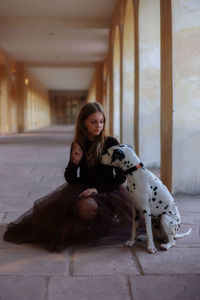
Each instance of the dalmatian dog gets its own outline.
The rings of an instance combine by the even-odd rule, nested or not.
[[[127,177],[127,188],[133,202],[133,214],[132,235],[130,241],[127,241],[125,245],[131,247],[135,243],[137,222],[136,222],[139,218],[138,214],[143,214],[145,220],[147,239],[147,251],[150,253],[156,253],[157,250],[154,244],[152,225],[153,221],[159,220],[159,223],[166,239],[167,239],[166,243],[161,243],[160,249],[167,250],[176,244],[175,239],[177,238],[181,238],[188,235],[191,231],[190,228],[187,233],[178,234],[177,232],[180,227],[180,214],[172,196],[165,185],[151,172],[143,166],[133,149],[130,145],[122,144],[109,148],[102,156],[102,163],[106,165],[111,165],[123,169],[125,174]]]

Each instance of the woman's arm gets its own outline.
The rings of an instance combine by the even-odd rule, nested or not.
[[[65,178],[68,183],[71,184],[79,183],[80,182],[80,178],[79,178],[77,173],[79,165],[83,155],[82,151],[80,147],[77,143],[72,143],[70,153],[70,159],[68,165],[65,170],[64,175]]]
[[[65,170],[64,175],[65,179],[69,184],[73,184],[78,183],[80,182],[80,178],[79,178],[77,173],[78,169],[78,165],[75,165],[73,162],[69,161],[68,165]]]

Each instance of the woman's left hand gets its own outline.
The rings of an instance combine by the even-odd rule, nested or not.
[[[79,193],[79,197],[88,197],[92,194],[94,193],[98,193],[97,189],[93,188],[91,188],[84,190],[80,195]]]

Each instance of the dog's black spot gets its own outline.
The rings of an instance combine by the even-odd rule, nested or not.
[[[127,185],[127,189],[129,192],[129,187]]]
[[[167,213],[166,212],[162,212],[163,215]]]
[[[157,180],[157,178],[154,179]]]
[[[170,223],[171,224],[173,224],[172,220]]]
[[[155,192],[157,189],[156,185],[153,189]]]
[[[143,210],[143,214],[146,214],[148,212],[145,210]]]
[[[149,187],[152,189],[153,187],[154,186]]]
[[[177,222],[179,222],[179,219],[177,219]]]
[[[152,198],[152,201],[155,201],[155,198]]]
[[[125,155],[122,150],[118,149],[114,149],[114,151],[112,155],[111,163],[112,163],[118,159],[121,161],[124,157],[125,159]]]
[[[151,201],[150,197],[149,199],[149,203]]]
[[[180,228],[180,224],[178,224],[179,229]]]
[[[169,208],[168,207],[168,205],[163,208],[165,209]]]
[[[160,199],[159,203],[162,204],[162,201]]]
[[[160,206],[156,206],[157,210],[159,207]]]
[[[157,194],[157,192],[154,192],[155,197]]]

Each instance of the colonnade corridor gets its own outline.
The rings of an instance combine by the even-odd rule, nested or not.
[[[50,192],[65,182],[63,173],[69,157],[69,151],[74,129],[74,125],[56,125],[22,133],[3,136],[0,137],[0,242],[0,299],[13,300],[56,300],[60,299],[75,300],[100,300],[104,299],[118,300],[147,299],[151,300],[159,298],[164,299],[199,299],[199,272],[197,267],[200,263],[199,217],[200,207],[200,197],[181,195],[174,197],[179,207],[182,218],[181,233],[192,227],[192,232],[188,237],[178,240],[176,246],[167,251],[161,251],[157,242],[158,253],[150,255],[146,251],[146,243],[136,242],[133,248],[123,247],[123,244],[118,237],[110,235],[112,243],[108,243],[109,236],[104,245],[103,238],[101,244],[72,246],[58,253],[50,253],[36,245],[26,244],[17,245],[4,242],[2,238],[6,225],[31,207],[34,201]]]

